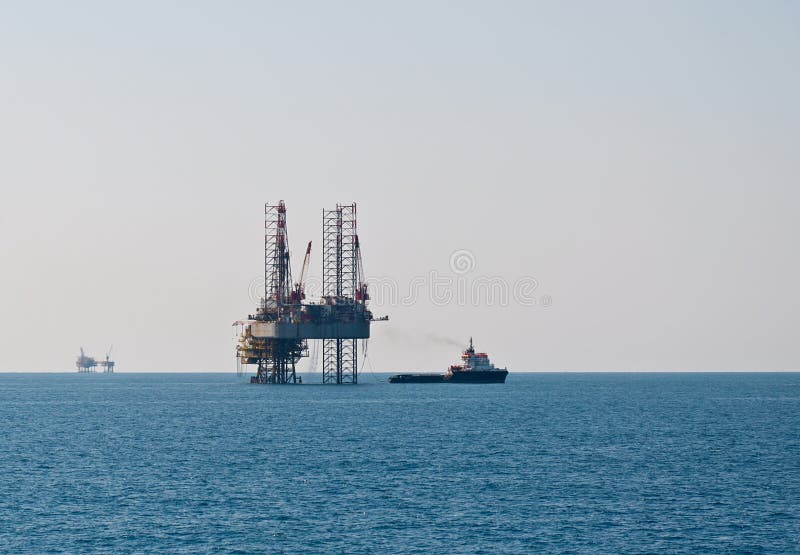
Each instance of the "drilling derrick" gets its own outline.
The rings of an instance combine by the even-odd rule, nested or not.
[[[356,232],[356,204],[338,205],[334,210],[323,210],[323,295],[318,303],[305,302],[305,280],[311,253],[311,241],[306,250],[299,281],[292,284],[285,206],[282,200],[277,206],[265,206],[265,294],[255,315],[234,324],[243,326],[237,345],[237,358],[240,365],[256,365],[258,369],[250,383],[269,384],[297,383],[300,379],[295,372],[296,363],[308,354],[307,339],[321,339],[323,347],[323,384],[356,384],[358,379],[357,340],[369,338],[372,315],[366,306],[368,298],[361,262],[359,241]]]
[[[264,270],[265,294],[255,315],[248,317],[252,323],[290,323],[297,313],[291,287],[291,271],[286,222],[286,206],[281,200],[278,205],[265,205],[265,260]],[[239,341],[237,353],[241,363],[257,365],[257,375],[251,378],[252,383],[267,384],[284,384],[296,382],[295,364],[308,353],[306,339],[297,337],[282,337],[255,332],[252,324],[246,327]]]
[[[333,210],[323,210],[323,301],[338,308],[343,318],[357,320],[357,307],[355,301],[357,271],[356,244],[356,204],[338,206]],[[357,384],[357,338],[323,338],[323,383],[340,384]]]

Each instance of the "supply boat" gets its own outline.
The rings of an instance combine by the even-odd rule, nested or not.
[[[445,374],[423,373],[394,375],[389,378],[389,383],[504,383],[508,373],[507,368],[496,368],[490,361],[486,353],[475,353],[472,337],[469,346],[461,355],[461,364],[451,365]]]

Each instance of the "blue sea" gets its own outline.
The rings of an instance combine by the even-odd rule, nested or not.
[[[385,375],[364,374],[360,386],[256,386],[231,374],[83,374],[0,374],[0,553],[512,553],[800,553],[800,374],[510,374],[506,385],[389,385]]]

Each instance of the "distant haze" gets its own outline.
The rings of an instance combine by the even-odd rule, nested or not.
[[[72,370],[79,347],[100,358],[112,343],[119,371],[234,371],[232,322],[252,312],[263,265],[263,202],[285,199],[296,274],[308,239],[315,241],[310,276],[318,280],[321,269],[321,210],[341,202],[356,201],[366,274],[375,282],[374,314],[391,318],[374,325],[367,355],[373,371],[444,369],[470,339],[496,363],[513,371],[800,370],[799,242],[800,235],[800,3],[776,2],[41,2],[0,3],[0,371]],[[496,291],[515,288],[508,299]]]

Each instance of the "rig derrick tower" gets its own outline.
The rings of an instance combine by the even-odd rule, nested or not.
[[[356,213],[356,204],[338,205],[333,210],[323,210],[323,298],[326,303],[339,307],[340,314],[343,318],[356,320],[358,309],[366,307],[357,305],[356,298],[358,271]],[[357,351],[357,338],[323,338],[323,384],[356,384],[358,376]]]
[[[264,273],[265,293],[256,314],[249,317],[252,322],[291,322],[294,310],[291,283],[291,270],[286,221],[286,206],[281,200],[277,205],[265,205]],[[257,365],[257,374],[251,379],[252,383],[288,384],[296,382],[296,364],[303,356],[307,356],[307,343],[305,339],[262,336],[253,335],[249,325],[239,343],[238,352],[242,363]]]

